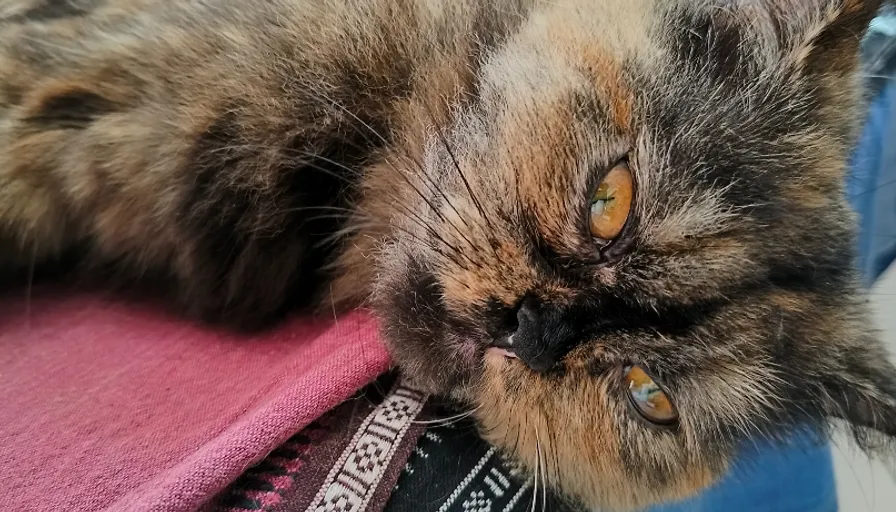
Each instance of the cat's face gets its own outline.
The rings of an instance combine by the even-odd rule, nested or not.
[[[421,163],[424,171],[397,218],[398,232],[380,256],[380,277],[375,297],[393,353],[405,372],[432,391],[454,397],[474,408],[484,436],[555,486],[593,506],[630,507],[690,495],[720,476],[744,441],[760,437],[779,438],[804,425],[823,429],[832,415],[890,433],[896,432],[894,375],[878,342],[870,335],[852,269],[853,222],[841,184],[857,125],[856,60],[859,36],[874,12],[873,2],[812,0],[681,2],[571,0],[549,3],[534,13],[513,38],[488,56],[478,73],[476,95],[462,98],[450,126],[432,127]]]

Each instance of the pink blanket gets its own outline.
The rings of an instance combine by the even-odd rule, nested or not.
[[[114,301],[95,296],[34,297],[27,306],[25,299],[0,301],[0,447],[4,459],[0,467],[0,510],[139,510],[192,511],[239,476],[245,470],[314,419],[342,401],[388,368],[388,356],[377,338],[373,320],[359,313],[325,324],[296,320],[266,335],[246,337],[204,329],[175,318],[150,305]]]

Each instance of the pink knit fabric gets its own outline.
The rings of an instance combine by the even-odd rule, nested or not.
[[[389,357],[377,339],[374,322],[360,312],[327,324],[296,320],[269,334],[247,337],[205,329],[177,319],[152,306],[90,296],[34,297],[26,308],[25,300],[0,302],[0,466],[0,510],[69,510],[186,511],[195,509],[289,437],[387,369]]]

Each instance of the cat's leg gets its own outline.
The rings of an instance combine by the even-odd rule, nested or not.
[[[0,22],[0,270],[12,272],[54,256],[75,244],[87,248],[87,262],[113,267],[124,276],[152,275],[171,282],[170,289],[189,314],[249,326],[267,320],[311,292],[322,255],[314,250],[319,237],[339,228],[340,213],[355,177],[351,166],[364,158],[369,139],[343,127],[345,104],[375,125],[376,106],[351,104],[355,97],[341,85],[325,88],[325,68],[332,59],[321,52],[303,55],[300,48],[313,46],[295,36],[310,33],[288,25],[290,13],[260,13],[261,6],[239,11],[240,2],[148,2],[113,2],[113,7],[37,21]],[[350,62],[341,62],[341,73],[356,76]],[[128,12],[128,3],[145,10]]]

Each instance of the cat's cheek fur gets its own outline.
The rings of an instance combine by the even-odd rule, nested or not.
[[[601,377],[592,376],[585,365],[569,368],[562,375],[534,376],[516,360],[487,357],[483,376],[475,392],[476,414],[483,437],[524,468],[536,480],[535,484],[559,490],[590,509],[605,510],[637,510],[659,502],[674,501],[692,496],[713,483],[727,468],[728,458],[716,452],[712,457],[698,458],[700,451],[687,444],[690,437],[680,429],[670,431],[647,426],[632,416],[621,396],[619,386],[612,373]]]
[[[473,335],[464,335],[464,329],[452,318],[444,304],[440,288],[433,272],[420,263],[420,256],[404,242],[387,243],[379,251],[377,278],[374,283],[371,301],[380,323],[383,338],[394,362],[417,387],[427,392],[463,400],[467,398],[462,392],[471,376],[470,369],[474,366],[481,348],[476,347]]]

